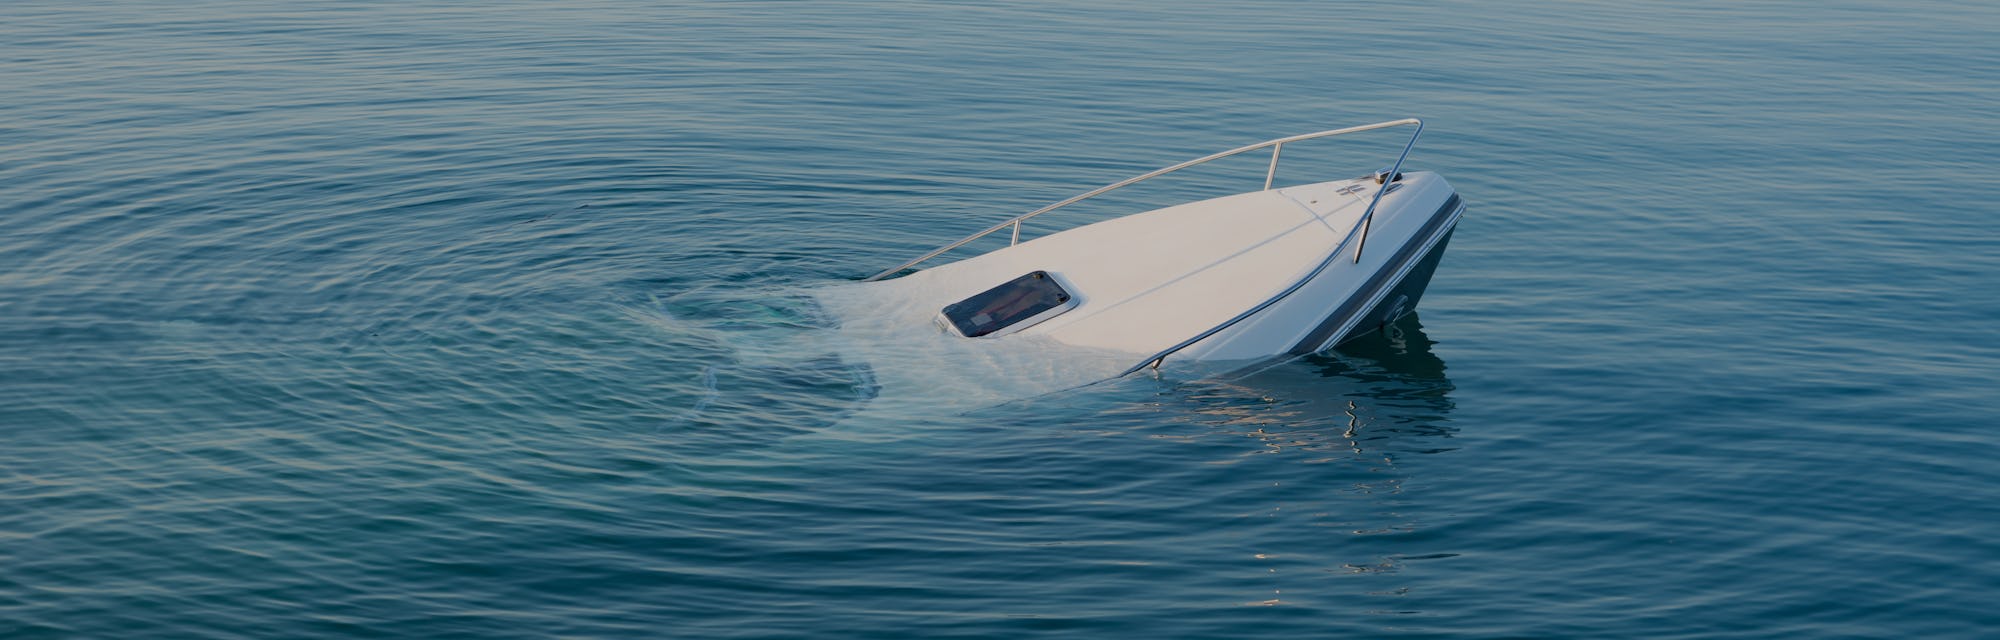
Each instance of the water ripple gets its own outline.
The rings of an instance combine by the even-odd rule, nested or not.
[[[1206,6],[832,2],[284,5],[218,0],[182,4],[12,2],[0,15],[0,467],[0,636],[11,637],[1189,637],[1976,637],[1996,624],[1981,596],[2000,590],[1993,435],[1998,260],[1983,204],[1994,200],[1995,11],[1954,2],[1621,6],[1555,1],[1501,9],[1464,1],[1375,12],[1264,2]],[[1150,377],[1048,395],[1089,363],[1031,358],[998,381],[962,354],[836,326],[839,285],[995,220],[1162,165],[1283,134],[1411,115],[1430,123],[1412,163],[1447,174],[1472,205],[1420,316],[1342,351],[1221,378]],[[1074,222],[1255,184],[1265,165],[1246,160],[1076,210]],[[1282,181],[1369,171],[1394,141],[1359,141],[1349,148],[1287,150]]]

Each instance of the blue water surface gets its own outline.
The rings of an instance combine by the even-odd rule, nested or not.
[[[1982,638],[2000,628],[2000,435],[2000,236],[1993,225],[2000,189],[2000,7],[1984,2],[1427,3],[959,2],[54,2],[9,0],[0,18],[0,638],[1091,637]],[[1410,166],[1443,173],[1471,203],[1418,315],[1344,349],[1236,378],[1147,375],[1049,396],[924,387],[962,363],[850,353],[813,296],[1008,216],[1159,166],[1267,138],[1408,116],[1427,119]],[[1073,215],[1107,215],[1260,186],[1264,157],[1215,166]],[[1381,166],[1401,142],[1393,135],[1287,150],[1280,183],[1347,177]]]

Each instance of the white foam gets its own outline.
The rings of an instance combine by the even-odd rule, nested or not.
[[[1000,339],[971,339],[948,334],[933,321],[939,310],[902,292],[901,288],[848,282],[814,289],[812,294],[835,324],[830,345],[845,360],[868,364],[880,389],[871,411],[948,415],[1066,390],[1110,378],[1136,362],[1143,354],[1071,346],[1043,337],[1014,334]]]

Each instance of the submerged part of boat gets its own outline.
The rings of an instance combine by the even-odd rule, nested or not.
[[[1117,376],[1172,361],[1254,361],[1319,352],[1382,327],[1415,309],[1465,205],[1451,186],[1436,173],[1400,170],[1423,127],[1419,120],[1407,119],[1276,139],[1188,161],[1103,187],[1009,220],[869,278],[866,286],[896,289],[894,298],[935,310],[935,328],[957,339],[1006,341],[1032,338],[1130,354],[1132,364]],[[1044,213],[1127,185],[1214,160],[1268,147],[1273,154],[1264,189],[1168,207],[1081,226],[1022,241],[1021,223]],[[1276,188],[1270,186],[1284,144],[1397,126],[1416,127],[1394,164],[1369,176]],[[908,269],[985,236],[1012,229],[1010,246],[958,261],[908,273]]]

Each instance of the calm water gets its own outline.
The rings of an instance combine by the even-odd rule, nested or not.
[[[1592,3],[1441,3],[1397,10],[1379,4],[732,2],[724,3],[44,2],[0,4],[0,638],[626,637],[1333,637],[1974,638],[2000,630],[1999,292],[2000,10],[1984,2],[1705,3],[1636,9]],[[1047,397],[953,380],[967,363],[853,351],[812,296],[1001,218],[1155,167],[1269,137],[1408,116],[1429,121],[1411,166],[1443,172],[1472,203],[1417,318],[1345,350],[1232,380],[1143,377]],[[1289,153],[1281,182],[1354,175],[1379,166],[1394,136]],[[1252,158],[1134,198],[1252,189],[1263,167]],[[1070,370],[1050,361],[1021,380]]]

